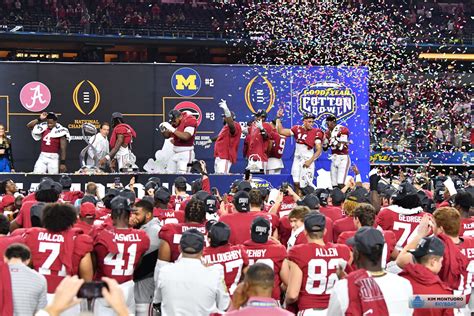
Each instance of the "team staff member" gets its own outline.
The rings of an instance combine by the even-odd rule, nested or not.
[[[0,124],[0,172],[15,172],[14,168],[13,161],[11,141],[10,137],[6,134],[4,125]]]
[[[133,140],[137,135],[134,129],[129,125],[125,123],[123,117],[122,113],[118,112],[114,112],[112,115],[112,125],[113,131],[110,140],[110,146],[111,148],[110,153],[103,158],[99,162],[99,166],[102,167],[108,162],[110,163],[115,157],[117,164],[117,171],[125,167],[135,167],[136,157],[131,150],[131,144]]]
[[[298,195],[300,192],[300,187],[304,187],[312,185],[314,174],[315,166],[314,162],[320,157],[322,150],[322,143],[324,136],[323,132],[318,128],[313,127],[315,116],[310,113],[304,113],[303,118],[303,125],[300,126],[296,125],[289,129],[284,129],[281,123],[281,118],[283,115],[283,109],[279,109],[276,122],[277,129],[279,134],[287,137],[292,136],[294,137],[296,141],[294,159],[291,172],[295,186],[295,190]],[[317,151],[313,151],[315,147]]]
[[[268,154],[272,146],[271,133],[272,130],[271,125],[265,122],[267,114],[264,110],[258,110],[255,114],[255,119],[248,127],[247,135],[245,139],[243,152],[248,161],[247,169],[254,171],[262,171],[266,173],[268,160]]]
[[[103,122],[100,127],[99,133],[93,136],[88,142],[96,149],[96,154],[99,160],[105,157],[109,154],[109,146],[108,135],[110,131],[110,124],[107,122]],[[95,166],[94,155],[94,149],[89,148],[88,152],[87,165],[91,166]]]
[[[187,112],[182,112],[174,109],[169,112],[169,122],[162,122],[159,127],[162,133],[165,138],[172,138],[173,148],[174,153],[167,165],[167,172],[172,173],[185,173],[189,172],[188,164],[192,162],[195,158],[194,147],[194,141],[198,125],[197,119],[192,115]]]
[[[332,155],[330,172],[332,185],[333,187],[337,186],[343,189],[345,181],[350,165],[350,160],[348,147],[349,141],[349,135],[350,133],[348,128],[337,124],[337,120],[335,116],[331,115],[326,118],[328,130],[325,133],[324,150],[327,150],[330,146]]]
[[[31,121],[27,125],[27,127],[32,130],[32,136],[35,141],[41,140],[41,152],[34,166],[34,173],[44,173],[55,174],[67,172],[66,161],[66,154],[67,144],[70,140],[69,130],[57,122],[58,118],[53,112],[44,112],[40,114],[39,118]]]
[[[218,106],[224,110],[224,125],[217,138],[214,149],[214,155],[215,159],[214,172],[218,174],[229,174],[230,172],[231,165],[237,161],[237,154],[240,138],[242,133],[242,129],[239,123],[235,121],[235,114],[230,111],[225,100],[221,100]]]

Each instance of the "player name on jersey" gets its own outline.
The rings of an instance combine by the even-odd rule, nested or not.
[[[212,264],[240,259],[242,256],[242,251],[243,250],[239,249],[237,250],[233,250],[228,252],[213,254],[209,254],[204,256],[205,263]]]
[[[474,259],[474,248],[468,248],[466,249],[460,249],[461,253],[465,255],[468,259]]]
[[[185,226],[184,226],[181,227],[183,233],[184,232],[190,229],[195,229],[202,233],[207,235],[206,228],[204,227]]]
[[[406,216],[402,214],[399,214],[399,220],[405,222],[413,222],[417,223],[421,222],[422,218],[423,217],[417,216]]]
[[[44,232],[40,232],[38,235],[38,241],[43,241],[60,242],[64,242],[64,238],[62,235],[58,234],[53,234]]]
[[[338,252],[336,248],[326,248],[328,249],[322,248],[316,248],[315,251],[316,256],[329,257],[338,256]]]
[[[267,251],[267,249],[247,249],[246,251],[248,256],[252,258],[259,258],[264,257]]]
[[[137,233],[128,234],[114,233],[114,242],[118,242],[116,241],[123,242],[137,242],[142,241],[142,240]]]
[[[466,231],[466,229],[474,229],[474,222],[470,222],[472,223],[465,223],[464,222],[463,227]]]

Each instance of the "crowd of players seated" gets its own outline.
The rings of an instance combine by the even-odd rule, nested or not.
[[[373,308],[377,315],[409,315],[408,300],[412,294],[457,294],[470,298],[474,268],[474,221],[473,213],[474,173],[467,178],[439,176],[432,179],[422,172],[410,178],[385,179],[375,170],[371,171],[369,183],[354,182],[352,177],[343,188],[329,190],[304,187],[300,197],[286,183],[277,191],[252,187],[252,181],[236,180],[227,193],[212,189],[204,167],[201,178],[190,183],[182,176],[175,179],[171,190],[163,186],[159,178],[151,177],[145,185],[145,196],[138,200],[134,191],[134,177],[125,188],[112,188],[100,197],[95,183],[89,183],[85,192],[71,190],[71,179],[64,174],[58,183],[45,177],[34,192],[21,197],[13,180],[1,182],[0,253],[5,254],[6,264],[1,264],[0,309],[2,315],[32,314],[41,309],[38,315],[77,314],[84,304],[74,306],[76,293],[85,281],[102,280],[109,285],[102,292],[103,298],[94,299],[94,309],[97,315],[129,314],[149,315],[152,305],[164,315],[216,315],[228,312],[247,315],[258,305],[281,313],[280,304],[293,313],[300,311],[313,315],[342,315],[347,312],[361,314]],[[415,315],[470,315],[471,305],[459,309],[415,310]],[[366,300],[357,300],[361,279],[374,289]],[[37,281],[25,285],[25,275]]]

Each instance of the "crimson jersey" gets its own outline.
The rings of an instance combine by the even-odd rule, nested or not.
[[[280,287],[281,280],[280,279],[280,271],[282,267],[283,262],[287,255],[286,250],[284,246],[273,241],[269,240],[265,243],[257,243],[251,240],[247,240],[243,245],[244,245],[249,261],[249,265],[256,263],[262,263],[266,264],[272,268],[274,272],[274,285],[273,289],[272,296],[275,300],[279,300],[281,292]]]
[[[333,227],[333,241],[337,241],[340,234],[345,231],[356,231],[356,228],[352,217],[344,217],[340,219],[335,221]]]
[[[242,244],[251,238],[250,233],[251,226],[254,219],[259,216],[265,218],[270,221],[271,225],[271,231],[270,236],[278,226],[279,222],[278,217],[274,214],[262,212],[248,212],[242,213],[238,212],[235,213],[224,215],[220,217],[219,221],[226,223],[230,227],[231,233],[229,240],[229,244]]]
[[[244,248],[240,245],[233,245],[228,244],[218,247],[205,247],[203,254],[202,259],[205,264],[208,265],[220,264],[223,268],[224,272],[225,282],[230,294],[233,294],[243,274],[242,272],[243,268],[249,265],[249,260]]]
[[[328,217],[332,219],[333,222],[343,217],[343,215],[342,211],[340,207],[336,207],[328,205],[326,206],[321,206],[319,210],[321,213]]]
[[[194,132],[191,137],[187,140],[183,140],[179,138],[174,134],[172,136],[173,140],[173,144],[174,146],[183,147],[190,147],[194,145],[194,141],[196,134],[198,125],[198,121],[197,120],[193,115],[189,114],[186,112],[182,112],[182,118],[179,125],[176,128],[177,131],[184,132],[187,127],[189,127],[194,128]]]
[[[118,134],[119,135],[123,135],[124,139],[123,140],[122,146],[129,145],[132,141],[135,136],[136,138],[136,133],[133,128],[129,125],[124,123],[119,123],[121,124],[116,125],[112,131],[112,134],[110,140],[110,147],[114,149]]]
[[[99,280],[104,276],[115,279],[120,284],[133,279],[133,272],[143,254],[148,250],[150,243],[150,239],[144,230],[140,230],[129,228],[123,229],[112,227],[110,228],[101,230],[94,239],[94,251],[97,262],[97,269],[95,279]]]
[[[78,219],[74,225],[74,228],[76,228],[82,231],[84,234],[91,235],[93,228],[94,228],[93,225],[91,225],[79,219]]]
[[[242,128],[238,122],[234,122],[235,130],[234,136],[231,134],[229,126],[227,124],[223,127],[216,140],[214,148],[214,157],[231,161],[234,164],[237,160],[237,155],[240,139],[242,132]]]
[[[382,231],[385,241],[383,252],[383,254],[386,254],[386,263],[387,263],[392,260],[391,259],[391,254],[395,248],[396,244],[396,237],[393,231]],[[337,240],[337,243],[346,245],[346,244],[347,239],[354,237],[356,231],[347,231],[340,234]],[[383,269],[385,266],[383,263],[382,265]],[[352,250],[352,246],[349,246],[351,250]]]
[[[30,248],[32,263],[35,270],[44,275],[47,281],[48,289],[48,293],[54,293],[55,289],[65,276],[78,274],[79,266],[81,259],[88,253],[92,252],[92,238],[78,230],[72,229],[58,233],[54,233],[42,228],[34,228],[27,229],[23,236],[25,244]]]
[[[465,291],[466,288],[468,290],[460,295],[467,295],[471,293],[470,290],[474,285],[474,245],[474,237],[461,237],[461,243],[457,245],[460,251],[468,260],[467,270],[461,282],[462,282],[458,288],[458,290]]]
[[[62,200],[65,202],[70,202],[68,203],[74,204],[75,203],[77,199],[81,199],[84,197],[84,193],[81,191],[65,191],[61,193],[60,198]]]
[[[31,200],[29,201],[23,202],[19,212],[16,218],[15,217],[15,222],[24,228],[30,228],[32,227],[31,220],[31,216],[30,211],[32,206],[39,203],[35,200]]]
[[[288,195],[284,195],[283,198],[283,199],[278,210],[278,216],[281,217],[288,215],[295,206],[297,206],[297,205],[292,196]]]
[[[41,147],[41,152],[50,153],[58,153],[60,148],[60,137],[52,137],[49,135],[52,129],[46,128],[42,134],[41,140],[41,144],[40,149]]]
[[[187,193],[186,195],[171,195],[170,200],[168,203],[168,209],[170,209],[179,210],[180,208],[181,203],[186,200],[190,199],[190,197]]]
[[[269,155],[269,157],[280,159],[282,158],[286,141],[286,137],[279,134],[276,130],[272,130],[272,132],[270,136],[273,142],[272,145]]]
[[[378,213],[375,222],[379,226],[384,230],[389,230],[395,233],[397,241],[396,248],[401,249],[414,237],[415,231],[423,216],[428,213],[423,212],[421,208],[419,208],[408,210],[392,204],[391,206],[384,208]]]
[[[284,238],[280,238],[282,244],[286,246],[290,237],[291,237],[292,230],[288,216],[285,216],[280,219],[279,234],[282,230]],[[333,242],[333,221],[329,217],[325,216],[326,222],[326,232],[323,236],[324,243]],[[306,236],[303,231],[297,236],[295,245],[308,242]]]
[[[459,233],[459,236],[465,236],[474,237],[474,217],[471,217],[467,218],[462,218],[461,221]]]
[[[183,223],[184,221],[184,212],[180,211],[175,211],[172,209],[164,209],[154,207],[153,212],[154,217],[158,218],[162,226],[169,223]]]
[[[205,235],[208,235],[204,223],[171,223],[163,226],[159,233],[159,238],[164,241],[168,243],[170,248],[171,254],[170,262],[175,262],[178,258],[180,254],[179,247],[180,240],[183,232],[193,228],[196,229]]]
[[[332,131],[328,130],[325,133],[325,138],[329,141],[329,145],[331,149],[332,154],[341,155],[348,155],[348,140],[350,132],[348,128],[340,125],[337,125]]]
[[[324,139],[324,135],[320,128],[313,128],[309,130],[308,130],[302,126],[298,126],[296,125],[291,128],[291,130],[296,141],[297,142],[295,143],[307,145],[308,149],[313,149],[314,146],[317,139],[321,141]]]
[[[313,243],[307,243],[305,244],[297,245],[290,249],[288,255],[288,259],[297,265],[301,269],[303,276],[298,301],[298,307],[300,311],[313,308],[326,309],[328,306],[330,295],[333,287],[338,278],[336,271],[340,258],[348,262],[350,260],[351,252],[348,246],[344,245],[328,243],[323,246]]]
[[[0,257],[4,258],[3,257],[5,251],[11,244],[16,243],[23,243],[23,234],[18,234],[20,235],[10,236],[0,236]],[[18,228],[15,232],[19,230]]]
[[[268,154],[267,152],[271,138],[272,129],[271,125],[267,123],[263,123],[263,126],[268,136],[268,137],[265,141],[259,129],[254,122],[248,128],[248,133],[245,139],[244,146],[244,155],[247,159],[252,155],[255,159],[253,160],[260,160],[264,162],[268,162]]]

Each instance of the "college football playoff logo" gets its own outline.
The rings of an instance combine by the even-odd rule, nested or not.
[[[98,107],[100,103],[100,93],[98,89],[94,83],[89,80],[83,80],[77,84],[74,90],[72,95],[73,103],[79,112],[80,112],[84,115],[89,115],[95,112]]]

